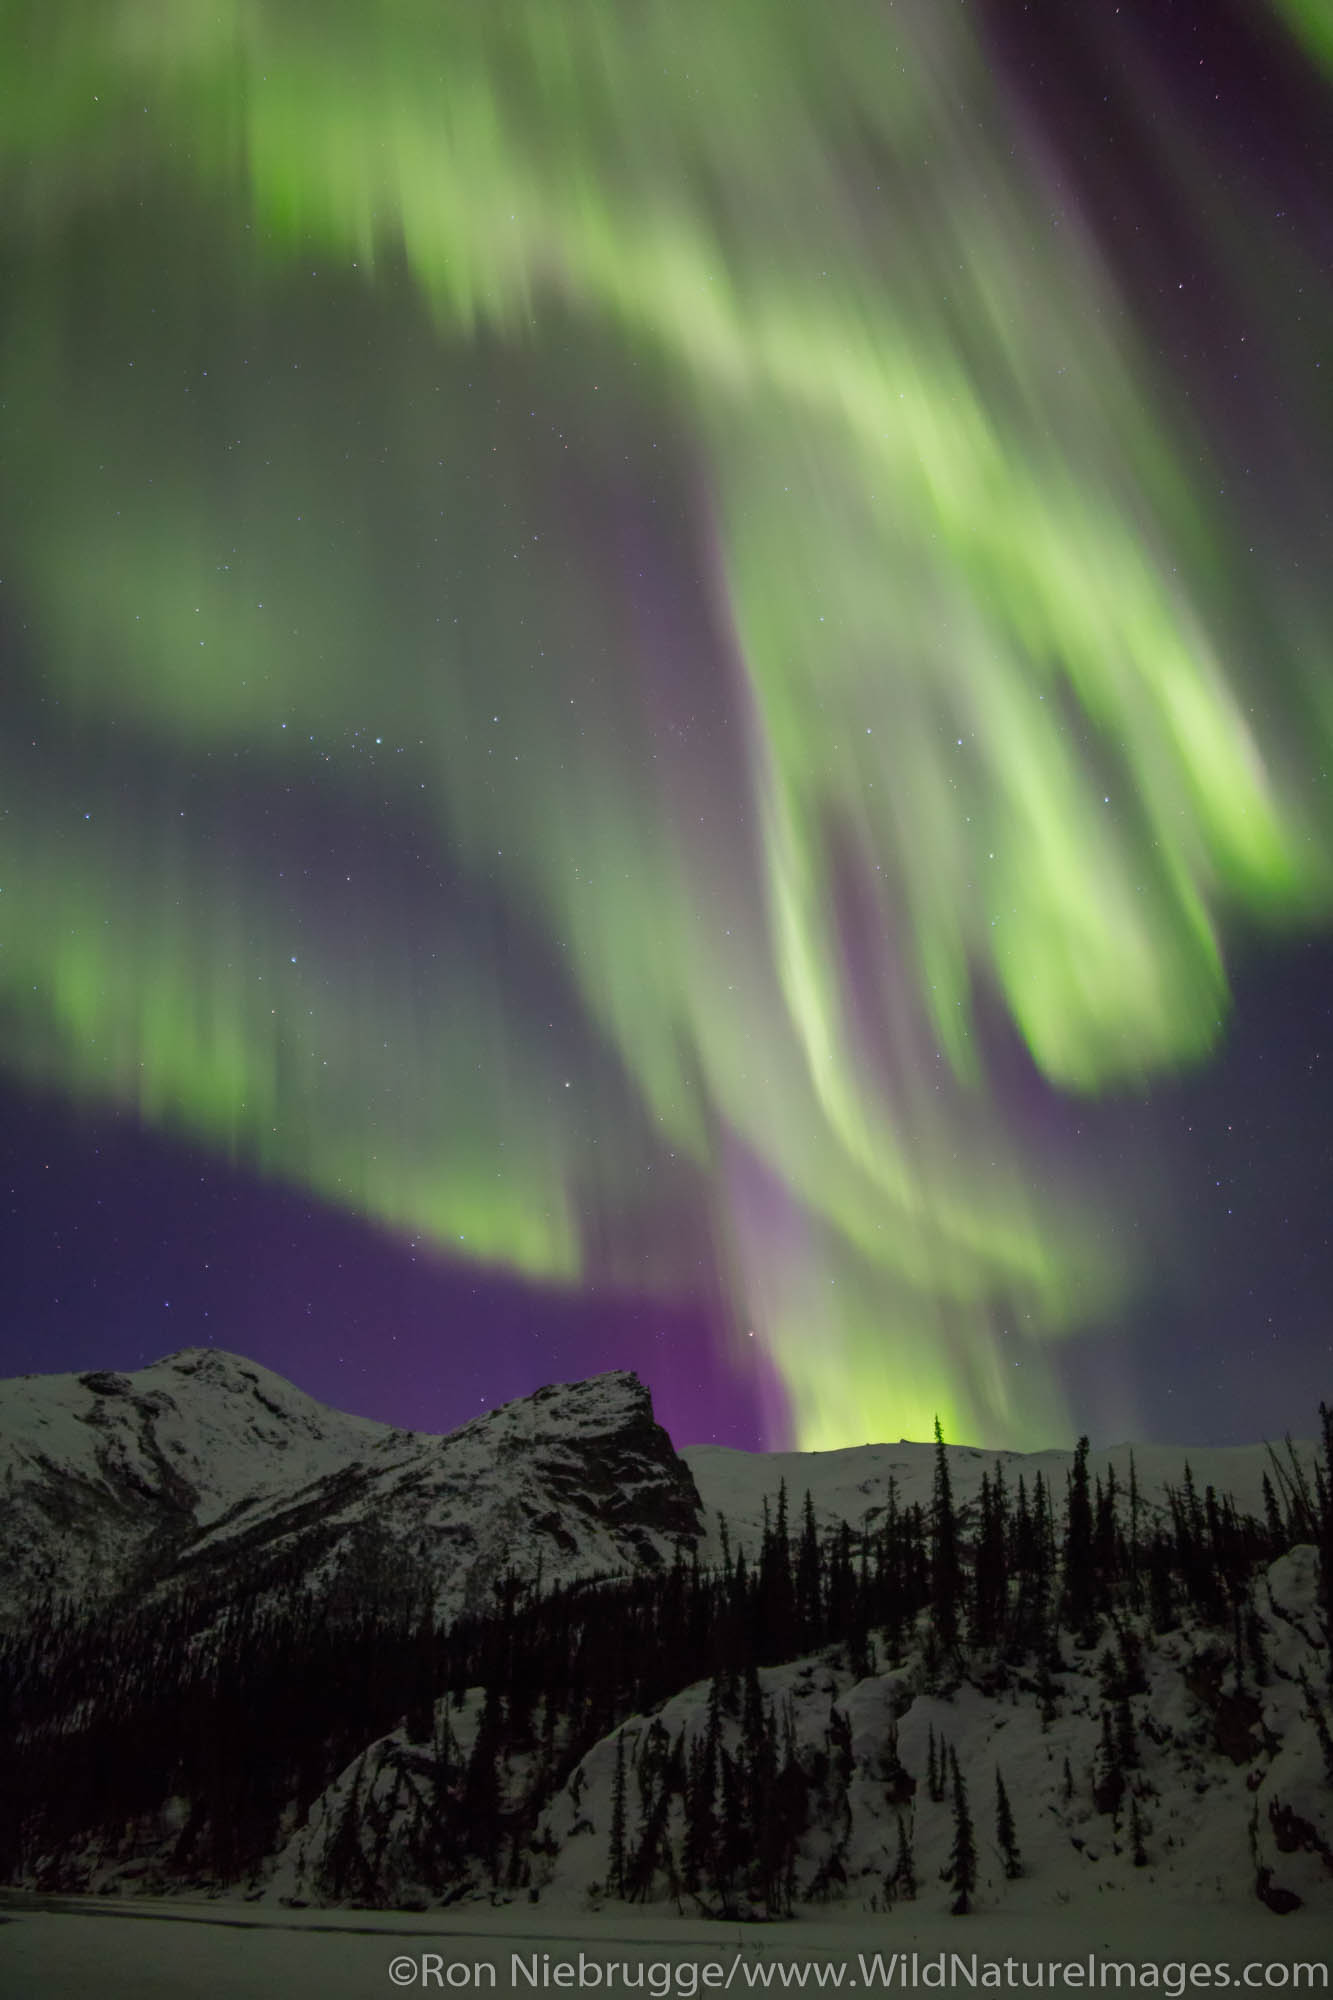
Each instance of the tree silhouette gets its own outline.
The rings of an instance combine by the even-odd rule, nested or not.
[[[950,1747],[949,1759],[953,1793],[954,1833],[948,1876],[957,1893],[951,1907],[951,1915],[967,1914],[971,1907],[971,1896],[976,1886],[977,1858],[974,1832],[969,1809],[966,1788],[955,1751]]]
[[[1093,1559],[1093,1516],[1089,1490],[1088,1462],[1089,1440],[1085,1435],[1079,1439],[1069,1480],[1062,1585],[1062,1611],[1069,1628],[1083,1639],[1088,1638],[1093,1621],[1095,1586]]]
[[[1023,1867],[1017,1841],[1012,1812],[1001,1772],[997,1764],[996,1771],[996,1838],[1004,1860],[1006,1879],[1015,1879],[1022,1875]]]
[[[937,1414],[934,1427],[935,1451],[934,1484],[931,1517],[931,1602],[935,1630],[941,1646],[949,1653],[956,1648],[958,1637],[958,1614],[962,1585],[957,1518],[954,1507],[950,1473],[940,1420]]]
[[[626,1777],[624,1735],[621,1730],[617,1735],[612,1797],[612,1807],[608,1849],[608,1886],[615,1895],[623,1898],[625,1893],[626,1835]]]

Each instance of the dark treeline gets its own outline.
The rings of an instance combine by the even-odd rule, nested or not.
[[[798,1748],[791,1716],[762,1695],[759,1669],[836,1652],[853,1679],[917,1656],[926,1685],[943,1692],[965,1671],[1016,1676],[1049,1704],[1069,1647],[1100,1648],[1106,1720],[1097,1782],[1116,1809],[1135,1750],[1130,1697],[1143,1689],[1140,1633],[1165,1632],[1185,1617],[1222,1635],[1238,1696],[1266,1675],[1253,1591],[1256,1570],[1299,1541],[1319,1547],[1325,1639],[1333,1635],[1333,1414],[1322,1408],[1324,1462],[1307,1475],[1293,1452],[1272,1455],[1261,1520],[1184,1474],[1161,1508],[1144,1503],[1130,1459],[1129,1484],[1091,1478],[1084,1439],[1060,1494],[1040,1474],[1009,1480],[998,1460],[967,1510],[956,1508],[944,1444],[938,1443],[932,1506],[902,1505],[892,1481],[873,1527],[820,1532],[808,1494],[791,1518],[785,1487],[775,1497],[757,1549],[731,1548],[710,1568],[683,1546],[668,1566],[551,1589],[507,1575],[486,1610],[437,1627],[421,1570],[384,1552],[319,1588],[271,1570],[227,1599],[190,1593],[95,1612],[52,1603],[0,1644],[0,1875],[64,1887],[78,1882],[90,1845],[121,1856],[145,1840],[162,1880],[229,1883],[247,1880],[368,1745],[406,1722],[394,1822],[413,1878],[441,1896],[483,1879],[520,1886],[528,1879],[540,1815],[595,1745],[693,1683],[711,1682],[706,1727],[689,1742],[654,1721],[620,1742],[606,1854],[606,1891],[633,1899],[670,1889],[711,1909],[790,1909],[793,1897],[835,1894],[848,1831],[838,1823],[852,1751],[834,1704],[821,1748]],[[375,1902],[383,1892],[364,1839],[366,1814],[391,1818],[363,1757],[322,1857],[321,1893]],[[915,1788],[886,1743],[881,1774],[891,1806],[905,1806]],[[485,1692],[465,1749],[450,1724],[469,1688]],[[813,1879],[796,1882],[797,1842],[813,1827],[821,1859]],[[913,1882],[909,1831],[900,1817],[898,1865],[885,1890]],[[1016,1857],[1011,1810],[1000,1786],[1001,1845]],[[948,1775],[962,1826],[967,1794],[955,1762]],[[963,1908],[972,1864],[966,1831],[958,1863]],[[504,1781],[517,1759],[526,1775],[521,1788]],[[163,1807],[177,1801],[164,1853]]]

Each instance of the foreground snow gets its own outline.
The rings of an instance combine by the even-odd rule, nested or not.
[[[1281,1920],[1255,1908],[1202,1912],[1126,1888],[1089,1912],[980,1912],[964,1919],[916,1915],[909,1906],[875,1919],[807,1920],[764,1926],[708,1925],[619,1910],[600,1918],[565,1916],[544,1930],[537,1911],[469,1909],[465,1918],[352,1912],[285,1913],[221,1904],[122,1905],[54,1899],[0,1900],[0,1991],[30,2000],[69,1995],[108,2000],[249,2000],[285,1995],[341,2000],[402,1990],[483,1991],[519,1995],[534,1991],[635,1989],[661,1996],[764,1990],[912,1990],[911,1953],[916,1952],[916,1991],[939,1989],[938,1954],[944,1952],[945,1988],[967,1992],[974,1953],[977,1986],[1029,1982],[1061,1992],[1088,1985],[1087,1975],[1050,1974],[1051,1963],[1083,1965],[1094,1955],[1094,1987],[1115,1992],[1131,1985],[1127,1973],[1101,1975],[1100,1960],[1135,1966],[1134,1986],[1172,1996],[1241,1983],[1245,1966],[1262,1967],[1249,1978],[1266,1989],[1327,1990],[1332,1942],[1326,1913],[1301,1912]]]
[[[1316,1550],[1299,1546],[1262,1574],[1255,1620],[1266,1657],[1265,1684],[1238,1698],[1224,1637],[1187,1619],[1166,1635],[1140,1624],[1144,1688],[1126,1703],[1136,1742],[1125,1798],[1111,1808],[1095,1798],[1105,1695],[1101,1652],[1071,1652],[1044,1709],[1032,1669],[991,1669],[991,1679],[934,1683],[915,1651],[899,1666],[857,1678],[837,1649],[757,1671],[759,1691],[810,1770],[832,1764],[834,1718],[845,1738],[846,1776],[840,1785],[812,1788],[797,1863],[798,1892],[808,1908],[841,1902],[850,1920],[884,1909],[905,1828],[913,1851],[918,1901],[897,1903],[893,1917],[924,1921],[953,1899],[943,1880],[956,1830],[951,1788],[930,1797],[931,1742],[951,1744],[969,1785],[978,1846],[980,1900],[1025,1925],[1113,1906],[1214,1911],[1256,1903],[1256,1873],[1333,1921],[1333,1804],[1306,1689],[1324,1686]],[[531,1854],[531,1881],[549,1925],[576,1923],[605,1904],[617,1760],[623,1756],[628,1783],[627,1844],[632,1847],[646,1811],[635,1776],[645,1756],[679,1741],[682,1755],[709,1732],[710,1683],[685,1686],[648,1716],[633,1716],[595,1745],[543,1811]],[[438,1900],[414,1871],[411,1835],[430,1805],[433,1753],[399,1728],[360,1755],[321,1796],[264,1873],[264,1902],[300,1908],[326,1900],[320,1886],[354,1805],[365,1879],[380,1882],[392,1900],[425,1906]],[[436,1704],[435,1739],[448,1723],[456,1766],[469,1758],[484,1700],[480,1688]],[[1021,1879],[1008,1881],[993,1830],[997,1770],[1008,1788],[1022,1861]],[[518,1753],[504,1762],[509,1807],[517,1807],[532,1779],[532,1757]],[[663,1831],[678,1866],[687,1846],[683,1800],[674,1800]],[[662,1870],[648,1893],[658,1912],[675,1916],[676,1903]],[[741,1757],[739,1714],[720,1717],[720,1745]],[[1133,1811],[1144,1852],[1136,1868]],[[485,1908],[475,1878],[469,1908]]]

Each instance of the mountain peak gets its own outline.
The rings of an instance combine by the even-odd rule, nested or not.
[[[580,1435],[594,1435],[629,1424],[656,1427],[650,1390],[633,1371],[615,1370],[580,1380],[547,1384],[526,1395],[479,1414],[451,1436],[471,1435],[480,1428],[488,1428],[498,1435],[513,1432],[535,1435],[561,1430]]]
[[[329,1409],[274,1372],[227,1349],[196,1346],[173,1351],[134,1373],[100,1370],[0,1382],[0,1473],[10,1502],[0,1537],[0,1596],[16,1613],[44,1593],[88,1600],[113,1595],[139,1577],[168,1592],[183,1580],[213,1588],[227,1575],[337,1574],[375,1539],[433,1551],[417,1565],[446,1616],[485,1594],[498,1574],[568,1576],[660,1564],[677,1542],[702,1533],[701,1508],[691,1474],[655,1420],[649,1389],[629,1370],[544,1387],[440,1436],[406,1431]]]

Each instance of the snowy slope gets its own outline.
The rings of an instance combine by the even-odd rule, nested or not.
[[[654,1422],[648,1391],[629,1373],[549,1389],[478,1419],[446,1438],[404,1432],[329,1409],[259,1365],[221,1351],[191,1348],[129,1375],[29,1376],[0,1384],[0,1614],[17,1618],[44,1592],[87,1599],[131,1587],[167,1589],[182,1578],[221,1586],[238,1571],[303,1562],[314,1581],[356,1537],[425,1564],[435,1579],[439,1609],[452,1613],[506,1568],[549,1580],[658,1561],[698,1528],[698,1503],[687,1472]]]
[[[845,1890],[833,1898],[853,1912],[889,1908],[883,1885],[897,1859],[899,1815],[909,1830],[923,1908],[947,1912],[952,1893],[941,1882],[953,1835],[952,1797],[932,1802],[927,1787],[930,1733],[953,1746],[969,1787],[980,1856],[979,1907],[1012,1906],[1025,1916],[1105,1894],[1141,1897],[1144,1889],[1190,1907],[1253,1901],[1256,1864],[1271,1867],[1276,1881],[1333,1918],[1333,1801],[1298,1676],[1326,1670],[1317,1632],[1315,1551],[1300,1547],[1272,1564],[1258,1594],[1271,1671],[1258,1723],[1232,1754],[1218,1753],[1219,1710],[1198,1667],[1218,1650],[1218,1636],[1183,1627],[1148,1646],[1148,1692],[1132,1699],[1141,1760],[1131,1784],[1141,1801],[1147,1866],[1133,1866],[1127,1800],[1116,1814],[1096,1810],[1093,1775],[1104,1703],[1094,1657],[1074,1655],[1059,1680],[1054,1714],[1044,1724],[1031,1675],[1017,1672],[984,1689],[973,1681],[933,1686],[918,1654],[894,1669],[854,1681],[835,1654],[759,1671],[760,1686],[780,1714],[791,1703],[798,1745],[808,1752],[828,1749],[831,1704],[848,1720],[852,1757]],[[579,1907],[598,1900],[595,1884],[605,1884],[615,1755],[614,1735],[592,1751],[545,1819],[560,1848],[542,1897]],[[1024,1873],[1007,1882],[992,1826],[996,1766],[1012,1800]],[[707,1728],[708,1686],[697,1685],[672,1698],[653,1720],[688,1742]],[[804,1880],[811,1880],[844,1823],[821,1827],[816,1816],[803,1844]],[[891,1751],[909,1776],[911,1796],[895,1802],[888,1789]],[[637,1717],[624,1727],[629,1766],[651,1721]],[[1289,1835],[1283,1807],[1308,1834]],[[1259,1852],[1250,1854],[1252,1821]]]
[[[990,1680],[939,1681],[914,1647],[894,1667],[855,1679],[838,1650],[758,1671],[764,1700],[787,1717],[802,1760],[832,1764],[834,1716],[846,1724],[850,1775],[814,1800],[796,1874],[803,1914],[945,1916],[954,1892],[943,1880],[954,1832],[952,1797],[930,1798],[930,1736],[953,1747],[969,1789],[979,1851],[978,1911],[1010,1911],[1026,1929],[1063,1910],[1096,1911],[1121,1925],[1142,1922],[1145,1907],[1265,1910],[1254,1892],[1258,1868],[1326,1924],[1333,1920],[1333,1800],[1300,1677],[1321,1677],[1315,1551],[1302,1546],[1272,1563],[1256,1594],[1269,1666],[1249,1727],[1237,1731],[1228,1704],[1219,1635],[1187,1623],[1159,1639],[1141,1622],[1148,1687],[1131,1701],[1138,1748],[1128,1790],[1117,1811],[1099,1810],[1093,1787],[1104,1698],[1095,1655],[1072,1655],[1045,1716],[1031,1672],[995,1670]],[[623,1742],[627,1780],[627,1845],[634,1845],[640,1816],[636,1771],[651,1734],[687,1747],[709,1729],[709,1684],[684,1687],[650,1716],[635,1716],[589,1751],[543,1814],[533,1845],[532,1895],[510,1891],[518,1905],[538,1900],[549,1924],[600,1910],[625,1910],[606,1890],[618,1740]],[[272,1866],[262,1898],[270,1904],[319,1902],[320,1865],[355,1796],[367,1865],[402,1907],[434,1900],[410,1871],[408,1828],[431,1797],[433,1753],[398,1730],[374,1744],[315,1803]],[[996,1768],[1012,1801],[1023,1873],[1008,1880],[993,1829]],[[475,1738],[482,1692],[474,1689],[461,1706],[438,1704],[436,1734],[448,1716],[452,1758],[466,1760]],[[899,1856],[900,1822],[911,1844],[918,1888],[910,1901],[885,1887]],[[704,1900],[671,1892],[663,1878],[649,1902],[664,1913],[704,1914]],[[509,1804],[517,1804],[531,1775],[529,1758],[517,1757],[504,1765]],[[684,1847],[683,1807],[677,1802],[667,1831],[677,1861]],[[494,1894],[479,1872],[456,1893],[489,1904]],[[737,1754],[742,1723],[733,1713],[723,1717],[722,1745]],[[1145,1862],[1135,1866],[1130,1799],[1140,1817]],[[826,1897],[805,1901],[837,1853]]]
[[[714,1445],[687,1446],[680,1454],[691,1470],[708,1521],[707,1553],[715,1559],[719,1549],[717,1515],[724,1515],[733,1552],[742,1543],[751,1556],[761,1543],[764,1499],[772,1510],[781,1481],[786,1482],[791,1533],[799,1533],[804,1493],[809,1490],[821,1535],[845,1519],[855,1531],[878,1526],[887,1503],[890,1478],[895,1482],[898,1507],[930,1506],[935,1463],[935,1444],[902,1440],[897,1445],[869,1444],[835,1451],[751,1453]],[[1239,1510],[1263,1518],[1262,1479],[1271,1466],[1266,1446],[1190,1448],[1123,1444],[1089,1453],[1089,1475],[1105,1482],[1112,1464],[1122,1496],[1128,1489],[1131,1452],[1140,1494],[1150,1506],[1161,1506],[1167,1485],[1178,1488],[1187,1463],[1201,1499],[1208,1486],[1233,1497]],[[1031,1496],[1038,1471],[1048,1484],[1057,1510],[1062,1507],[1073,1451],[1049,1450],[1024,1455],[949,1444],[947,1451],[954,1501],[964,1511],[975,1501],[983,1472],[993,1477],[998,1462],[1011,1497],[1021,1475]],[[1295,1447],[1304,1464],[1314,1464],[1316,1447],[1306,1442]]]
[[[402,1434],[322,1406],[270,1371],[240,1357],[208,1349],[186,1349],[131,1375],[99,1372],[76,1375],[31,1375],[0,1383],[0,1486],[5,1502],[0,1530],[0,1604],[14,1614],[39,1591],[88,1597],[125,1585],[149,1556],[178,1547],[203,1526],[253,1504],[258,1496],[295,1490],[349,1462],[395,1451]]]
[[[649,1393],[632,1373],[612,1373],[581,1383],[548,1388],[478,1419],[445,1437],[413,1436],[299,1489],[258,1500],[243,1514],[220,1521],[179,1553],[172,1577],[194,1580],[264,1563],[298,1568],[310,1582],[323,1582],[367,1543],[430,1587],[439,1619],[488,1603],[492,1584],[503,1573],[547,1584],[669,1561],[678,1542],[697,1539],[701,1509],[688,1472],[653,1419]]]

